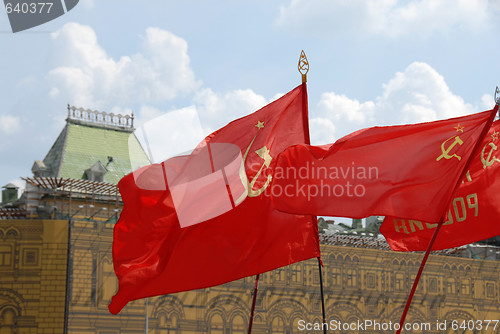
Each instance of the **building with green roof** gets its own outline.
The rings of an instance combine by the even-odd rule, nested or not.
[[[68,116],[66,120],[66,125],[43,160],[36,160],[32,168],[33,173],[35,177],[50,177],[79,179],[117,184],[120,179],[137,167],[149,164],[149,160],[134,133],[133,120],[133,115],[119,115],[68,106]]]

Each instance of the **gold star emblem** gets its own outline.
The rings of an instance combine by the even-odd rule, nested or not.
[[[499,133],[500,132],[494,131],[491,135],[493,143],[494,142],[498,139]]]
[[[453,128],[455,128],[457,132],[462,132],[463,134],[463,130],[464,128],[462,125],[461,127],[459,123],[456,127]]]
[[[260,131],[260,129],[264,128],[264,122],[258,121],[256,125],[254,126],[257,127]]]

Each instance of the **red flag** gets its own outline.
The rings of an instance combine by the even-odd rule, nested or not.
[[[500,180],[498,176],[500,172],[500,155],[497,151],[499,147],[500,121],[495,121],[491,127],[488,134],[483,140],[478,150],[473,156],[466,175],[463,180],[450,205],[439,233],[433,245],[432,250],[438,250],[456,247],[500,235]],[[381,230],[388,242],[392,250],[401,251],[422,251],[426,249],[437,225],[423,221],[386,216],[382,225]]]
[[[206,138],[206,151],[198,149],[197,154],[179,161],[171,159],[161,164],[147,166],[125,177],[118,183],[124,204],[120,218],[114,229],[113,254],[115,272],[119,280],[119,290],[109,306],[110,312],[116,314],[131,300],[153,296],[213,286],[273,269],[320,255],[316,219],[310,216],[287,214],[274,209],[269,198],[263,194],[271,179],[277,155],[288,146],[307,142],[307,116],[306,87],[304,83],[281,98],[252,114],[234,121]],[[223,189],[213,199],[212,207],[203,204],[192,216],[196,203],[183,196],[195,193],[206,204],[202,194],[215,189]],[[239,148],[237,154],[231,153],[220,158],[214,148],[219,143]],[[184,173],[193,166],[192,161],[210,161],[210,174],[206,170]],[[234,165],[243,160],[243,173],[242,178],[236,177]],[[245,180],[247,189],[246,198],[241,198],[241,185],[238,180]],[[227,199],[230,203],[225,212],[221,212],[219,205],[227,205]],[[185,220],[181,226],[179,215]]]
[[[389,215],[428,221],[439,221],[449,203],[460,178],[478,141],[482,140],[494,117],[495,111],[487,111],[468,116],[420,124],[372,128],[361,130],[342,138],[333,144],[322,146],[297,145],[289,148],[278,156],[271,192],[272,199],[276,208],[285,212],[318,215],[361,218],[373,215]]]

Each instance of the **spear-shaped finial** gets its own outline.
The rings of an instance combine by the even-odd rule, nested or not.
[[[498,94],[500,95],[500,90],[498,86],[496,86],[496,88],[494,96],[495,103],[498,105],[500,105],[500,96],[498,96],[496,95]]]
[[[304,51],[302,49],[300,56],[298,64],[298,70],[302,75],[302,83],[308,82],[307,81],[307,74],[309,70],[309,63],[306,56]]]

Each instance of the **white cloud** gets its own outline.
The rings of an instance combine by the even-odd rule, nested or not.
[[[493,1],[483,0],[472,1],[468,0],[412,0],[408,1],[398,0],[374,0],[370,1],[354,0],[349,1],[337,0],[292,0],[288,5],[282,7],[276,23],[283,28],[306,34],[313,34],[330,35],[336,32],[350,32],[380,34],[396,37],[411,34],[416,34],[426,36],[436,32],[444,32],[458,28],[466,30],[478,30],[484,27],[489,21],[492,12],[498,4]]]
[[[324,118],[320,117],[316,117],[309,120],[310,135],[311,144],[316,145],[321,145],[331,143],[336,140],[335,131],[336,133],[336,128],[334,124],[331,119]]]
[[[201,126],[197,111],[194,106],[173,110],[166,113],[150,106],[144,106],[140,112],[141,118],[145,119],[150,118],[148,121],[137,123],[135,134],[152,162],[157,163],[165,160],[173,156],[187,153],[194,149],[208,133],[204,132]]]
[[[343,95],[339,95],[332,92],[323,93],[316,112],[316,116],[332,120],[337,124],[342,124],[342,136],[363,127],[379,125],[389,125],[415,123],[460,116],[481,111],[466,102],[460,97],[452,93],[442,76],[428,64],[419,62],[413,62],[402,72],[396,73],[388,83],[384,84],[381,94],[372,101],[361,102]],[[486,109],[491,107],[491,103],[486,103],[492,99],[486,96],[482,98],[484,105],[488,105]],[[317,137],[316,140],[324,142]]]
[[[194,148],[202,141],[204,137],[233,120],[251,113],[268,103],[263,97],[248,89],[231,91],[223,94],[215,93],[208,87],[199,91],[194,98],[195,105],[166,112],[152,105],[142,105],[138,114],[135,119],[136,129],[135,134],[153,162],[158,162],[179,154],[185,154]]]
[[[386,110],[390,110],[399,116],[398,122],[405,122],[403,123],[431,121],[438,119],[460,116],[477,111],[472,105],[466,104],[462,98],[453,94],[442,76],[428,64],[420,62],[414,62],[407,67],[404,72],[398,72],[388,83],[384,85],[384,92],[377,102],[380,107],[387,106]]]
[[[21,129],[20,123],[21,125],[20,118],[9,115],[0,115],[0,128],[1,132],[8,134],[13,134],[19,132]]]
[[[494,96],[488,94],[484,94],[481,98],[481,103],[480,107],[485,110],[486,110],[492,107],[495,103]],[[498,95],[497,97],[499,97]]]
[[[369,119],[373,118],[374,103],[370,101],[369,102],[361,103],[357,100],[353,100],[344,95],[339,95],[332,92],[322,93],[319,105],[320,110],[330,110],[334,111],[330,115],[334,120],[345,119],[352,122],[365,123]]]
[[[170,100],[191,93],[199,87],[201,83],[196,80],[190,65],[186,41],[167,31],[157,28],[148,28],[142,42],[142,48],[141,52],[115,60],[99,45],[95,32],[91,27],[69,22],[61,29],[52,35],[55,46],[56,59],[60,65],[49,72],[48,78],[50,86],[51,97],[62,96],[73,104],[95,108],[108,108],[114,106],[129,106],[136,103],[155,103]]]
[[[243,90],[236,90],[225,93],[215,93],[209,88],[204,88],[195,95],[194,100],[201,119],[203,128],[213,130],[221,127],[233,120],[249,114],[261,108],[268,103],[265,98],[249,89]]]

